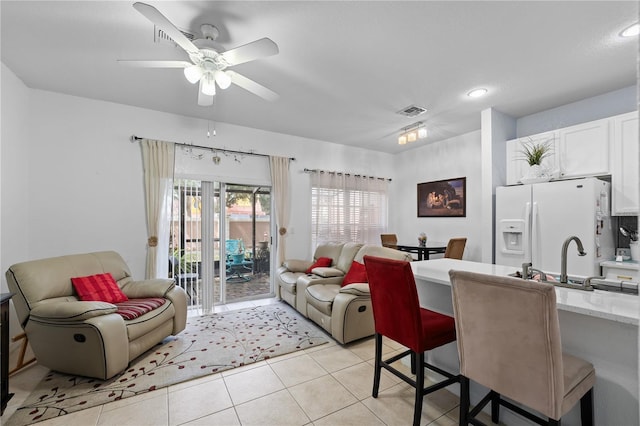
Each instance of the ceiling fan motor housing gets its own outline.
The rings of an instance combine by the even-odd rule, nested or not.
[[[219,30],[214,25],[208,24],[202,24],[200,28],[202,34],[205,39],[216,40],[219,35]]]

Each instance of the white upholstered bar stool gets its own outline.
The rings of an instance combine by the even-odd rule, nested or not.
[[[560,419],[580,400],[582,425],[593,425],[593,388],[595,381],[595,371],[593,365],[579,358],[562,353],[555,289],[552,285],[527,280],[459,271],[450,271],[454,314],[460,363],[461,384],[460,407],[460,425],[483,425],[473,417],[491,400],[492,423],[499,423],[499,409],[501,405],[539,424],[546,425],[560,425]],[[489,388],[490,392],[469,412],[469,380]],[[516,402],[542,414],[547,420],[510,402]]]

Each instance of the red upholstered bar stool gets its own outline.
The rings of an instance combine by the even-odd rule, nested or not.
[[[458,271],[450,271],[454,312],[457,332],[461,379],[460,412],[460,425],[483,425],[473,417],[491,400],[492,423],[499,423],[499,409],[501,405],[541,425],[560,425],[560,419],[580,400],[582,425],[593,425],[593,402],[592,391],[595,381],[595,371],[593,365],[581,359],[562,353],[555,289],[552,285],[526,280]],[[469,412],[469,385],[470,379],[488,388],[490,392]],[[544,419],[510,402],[514,401],[540,413],[549,419]]]
[[[423,396],[459,381],[459,377],[425,362],[424,352],[452,342],[456,340],[454,319],[450,317],[420,307],[413,273],[409,262],[369,256],[364,256],[370,290],[375,327],[375,370],[372,396],[377,399],[382,368],[386,369],[416,389],[413,422],[416,426],[420,424]],[[386,360],[382,359],[382,336],[400,343],[409,349]],[[390,365],[409,354],[411,355],[412,370],[416,375],[414,380]],[[424,368],[428,368],[446,377],[447,379],[424,388]]]

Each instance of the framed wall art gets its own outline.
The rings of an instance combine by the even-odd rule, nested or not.
[[[417,217],[466,217],[466,176],[458,178],[436,181],[421,183],[417,184]]]

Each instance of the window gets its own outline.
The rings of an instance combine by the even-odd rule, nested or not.
[[[312,247],[315,248],[318,244],[332,241],[351,242],[356,242],[368,244],[375,244],[379,242],[380,234],[386,232],[387,228],[388,195],[387,197],[388,184],[386,180],[375,178],[347,175],[338,173],[314,172],[312,176]]]

